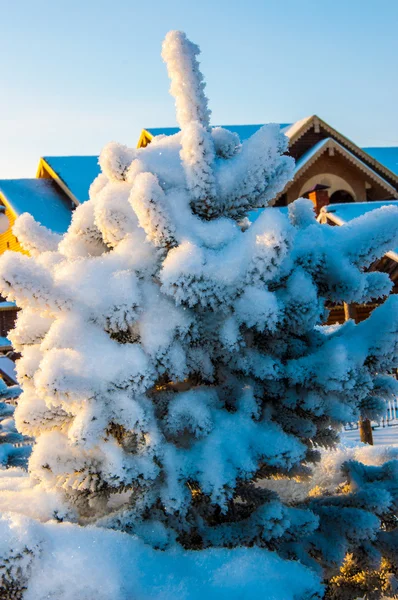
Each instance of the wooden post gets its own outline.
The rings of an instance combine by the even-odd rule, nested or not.
[[[373,445],[373,433],[371,425],[371,421],[368,419],[364,419],[360,418],[358,424],[361,442]],[[355,304],[350,304],[344,303],[344,310],[345,320],[353,319],[357,323],[357,312]]]
[[[366,443],[370,445],[374,445],[373,438],[373,433],[371,425],[371,421],[368,419],[364,419],[360,418],[359,423],[359,428],[360,438],[361,442]]]
[[[329,186],[326,185],[316,184],[312,189],[307,191],[308,197],[314,204],[315,212],[318,217],[322,208],[329,205],[329,200],[330,202],[328,190]]]
[[[354,304],[350,304],[344,303],[344,310],[345,320],[353,319],[356,323],[357,319],[357,312],[356,307]]]

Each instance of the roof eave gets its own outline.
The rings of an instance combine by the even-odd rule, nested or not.
[[[19,216],[4,192],[0,190],[0,198],[3,202],[8,210],[13,214],[14,218],[16,218]]]
[[[333,128],[324,121],[318,117],[314,116],[318,121],[320,126],[322,127],[332,135],[340,139],[341,143],[348,146],[352,151],[357,153],[361,156],[363,160],[367,161],[371,164],[373,169],[378,169],[394,181],[396,182],[398,189],[398,176],[384,165],[375,159],[349,139]]]
[[[314,124],[317,118],[315,114],[295,122],[284,132],[289,139],[289,145],[291,146],[309,130]]]
[[[144,128],[141,132],[137,145],[137,149],[145,147],[151,142],[154,136],[147,130],[145,129]]]

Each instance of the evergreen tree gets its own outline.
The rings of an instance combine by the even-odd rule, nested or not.
[[[31,451],[31,440],[17,431],[15,424],[14,417],[13,419],[17,399],[21,392],[21,388],[17,385],[8,387],[5,383],[3,379],[0,379],[0,464],[2,468],[15,467],[26,467],[26,463]]]
[[[389,295],[392,285],[387,275],[365,269],[398,243],[398,209],[390,206],[370,213],[338,229],[318,224],[310,201],[300,198],[284,211],[266,207],[253,225],[247,218],[249,211],[268,206],[293,175],[294,160],[286,155],[288,143],[277,124],[265,125],[243,144],[235,133],[210,126],[210,113],[197,58],[200,50],[181,32],[169,32],[163,46],[181,132],[169,137],[157,136],[147,148],[131,149],[111,142],[99,158],[102,172],[90,188],[90,200],[76,208],[69,231],[60,239],[25,214],[18,219],[15,232],[30,256],[8,252],[0,260],[0,292],[22,308],[10,337],[16,350],[22,353],[17,372],[23,389],[15,415],[20,432],[37,438],[29,465],[30,477],[61,493],[74,520],[133,533],[159,550],[178,545],[188,549],[257,547],[275,550],[282,558],[297,559],[330,579],[351,553],[374,570],[387,553],[396,560],[393,516],[398,499],[397,460],[373,468],[353,461],[345,463],[346,485],[335,493],[313,493],[303,501],[285,500],[272,487],[271,482],[309,479],[322,449],[335,447],[342,424],[382,413],[387,399],[398,391],[396,382],[388,373],[398,366],[398,299],[392,296],[363,323],[326,327],[326,302],[365,302]]]

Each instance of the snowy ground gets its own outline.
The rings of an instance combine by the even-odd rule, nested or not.
[[[398,446],[398,426],[394,426],[390,427],[378,427],[373,430],[373,437],[374,445],[377,446],[387,445],[390,446]],[[341,438],[343,443],[344,444],[350,445],[353,444],[360,443],[359,434],[358,428],[357,430],[343,431]],[[385,597],[383,600],[392,600],[392,598]]]
[[[374,445],[398,445],[398,426],[393,426],[391,427],[384,427],[386,428],[378,427],[373,430],[373,435]],[[343,443],[358,443],[360,442],[358,430],[354,430],[350,431],[343,431],[341,438],[342,438]]]

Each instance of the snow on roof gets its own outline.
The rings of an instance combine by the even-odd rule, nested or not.
[[[378,148],[361,148],[368,154],[392,172],[398,175],[398,147],[382,147]],[[262,123],[257,125],[222,125],[221,127],[237,133],[242,141],[247,139],[263,126]],[[310,116],[290,124],[283,123],[279,124],[281,129],[290,140],[307,124],[315,118]],[[165,135],[174,135],[181,130],[176,127],[168,127],[164,128],[145,128],[152,136]],[[318,144],[316,144],[310,151],[316,152]],[[296,166],[296,171],[300,168]],[[311,156],[306,157],[308,160]]]
[[[256,124],[252,125],[220,125],[225,129],[238,134],[241,141],[245,141],[260,129],[265,124]],[[176,127],[167,127],[165,128],[146,128],[145,130],[153,136],[164,135],[174,135],[180,131],[180,129]],[[281,130],[286,133],[293,125],[284,123],[279,125]],[[219,127],[218,125],[213,127]]]
[[[323,148],[326,147],[331,140],[331,138],[325,138],[317,143],[306,152],[296,161],[295,166],[295,176],[299,170],[313,157]]]
[[[334,204],[330,204],[322,209],[326,213],[331,213],[339,218],[343,223],[348,222],[378,208],[389,205],[398,206],[398,200],[387,200],[385,201],[353,202],[349,203]]]
[[[42,158],[51,168],[62,181],[79,202],[82,203],[89,199],[89,189],[91,184],[101,171],[98,161],[98,156],[72,156],[46,157]],[[238,133],[242,141],[247,139],[263,126],[261,123],[257,125],[240,125],[222,126],[232,131]],[[165,128],[152,128],[146,129],[152,136],[163,135],[174,135],[181,130],[176,127],[169,127]],[[288,129],[291,124],[280,124],[281,130]]]
[[[371,147],[369,148],[361,148],[366,152],[373,158],[382,164],[398,176],[398,147]]]
[[[1,301],[0,304],[0,311],[3,310],[7,310],[12,308],[16,308],[16,303],[11,301]]]
[[[8,338],[0,336],[0,348],[3,349],[7,349],[7,350],[12,348],[12,345]]]
[[[9,358],[5,356],[0,356],[0,372],[5,375],[16,384],[17,382],[17,378],[16,374],[15,363]],[[7,339],[5,338],[0,338],[1,339]]]
[[[85,202],[89,197],[89,189],[91,184],[101,171],[98,162],[98,156],[62,156],[60,157],[43,157],[45,161],[63,182],[80,203]],[[398,174],[398,148],[363,148],[366,152],[389,169]],[[246,125],[221,125],[225,128],[238,134],[242,141],[246,140],[263,126],[262,124]],[[279,124],[282,131],[290,138],[313,117],[307,117],[292,124],[283,123]],[[174,135],[181,130],[176,127],[167,127],[163,128],[149,128],[145,129],[153,136],[164,135]],[[317,152],[325,140],[322,140],[297,161],[296,171]]]
[[[163,128],[145,128],[145,131],[149,132],[153,137],[155,137],[159,135],[166,135],[170,136],[179,133],[180,129],[177,127],[167,127]]]
[[[284,132],[290,140],[297,132],[299,132],[302,127],[308,123],[313,120],[314,116],[309,116],[295,122],[287,126],[286,125],[286,130]]]
[[[89,189],[91,184],[101,171],[98,162],[98,156],[67,156],[63,157],[43,157],[44,160],[65,184],[81,204],[89,199]]]
[[[70,201],[64,193],[52,179],[19,179],[13,180],[0,180],[0,192],[8,203],[17,216],[25,212],[30,213],[38,222],[54,231],[58,233],[64,233],[70,225],[72,211],[71,213]]]

